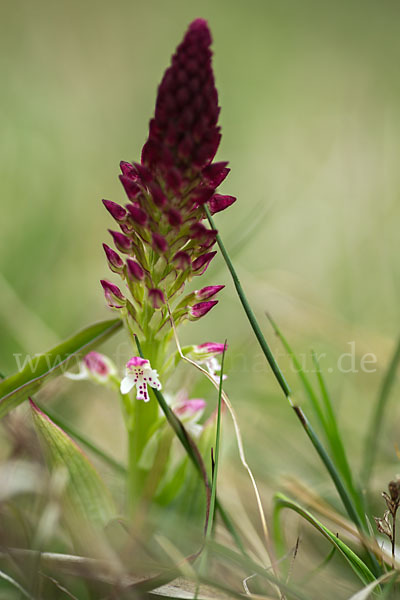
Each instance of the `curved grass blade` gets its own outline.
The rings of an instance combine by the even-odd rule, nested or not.
[[[362,471],[362,480],[365,486],[367,486],[372,474],[375,460],[377,455],[382,425],[385,411],[396,376],[397,369],[400,362],[400,339],[399,339],[381,387],[380,391],[371,419],[365,442],[364,457],[364,461]]]
[[[85,354],[118,331],[123,324],[119,318],[96,323],[82,330],[47,352],[28,357],[26,363],[19,372],[6,378],[0,382],[0,419],[6,414],[40,389],[44,383],[64,372]]]
[[[68,474],[68,481],[66,489],[66,501],[74,514],[88,522],[101,527],[107,524],[115,515],[115,509],[111,495],[92,464],[82,451],[71,438],[30,400],[34,423],[42,444],[47,461],[51,470],[60,468],[65,469]]]
[[[351,596],[348,600],[367,600],[378,585],[385,582],[389,580],[389,582],[385,589],[384,593],[382,594],[382,598],[389,598],[391,589],[396,581],[398,575],[396,571],[391,571],[384,574],[375,581],[369,584],[355,594]]]
[[[375,582],[376,578],[365,563],[343,542],[332,532],[320,522],[308,511],[295,502],[282,494],[277,494],[275,498],[274,523],[278,542],[282,545],[280,537],[281,533],[281,529],[279,526],[279,516],[280,512],[283,508],[287,508],[296,512],[307,521],[323,535],[340,553],[346,560],[364,585]]]

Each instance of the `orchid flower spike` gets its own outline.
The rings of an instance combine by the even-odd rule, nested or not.
[[[78,373],[72,373],[68,372],[64,375],[71,380],[80,380],[89,379],[97,383],[102,385],[110,383],[111,379],[117,375],[117,369],[113,362],[106,356],[97,352],[93,351],[85,355],[80,363],[80,369]]]
[[[149,401],[149,397],[147,387],[148,384],[153,388],[160,390],[162,386],[158,378],[158,374],[156,370],[152,369],[149,361],[140,357],[133,357],[126,363],[126,376],[122,379],[120,388],[121,394],[128,394],[135,385],[137,388],[137,393],[136,398],[139,400]]]

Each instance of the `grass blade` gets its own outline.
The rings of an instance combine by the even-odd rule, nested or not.
[[[94,324],[82,330],[47,352],[30,357],[27,363],[19,372],[6,378],[0,382],[0,418],[38,391],[46,382],[64,372],[76,361],[93,348],[102,343],[120,329],[122,322],[119,318]]]
[[[275,531],[279,533],[281,529],[279,526],[279,513],[283,508],[287,508],[296,512],[317,529],[340,553],[345,558],[364,585],[377,581],[375,577],[366,564],[343,542],[332,532],[315,518],[310,512],[303,508],[298,504],[282,494],[275,495],[275,510],[274,517]]]
[[[51,470],[61,468],[65,469],[69,477],[66,490],[66,500],[73,513],[80,518],[84,517],[85,521],[94,525],[102,527],[108,523],[115,515],[115,508],[111,496],[97,472],[86,456],[70,437],[46,415],[30,400],[34,423],[40,438],[47,461]]]

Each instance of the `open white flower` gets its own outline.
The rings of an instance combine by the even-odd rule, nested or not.
[[[137,393],[136,398],[139,400],[149,401],[149,397],[147,387],[149,385],[154,388],[160,390],[162,386],[158,378],[158,374],[156,370],[152,369],[149,361],[140,357],[132,357],[126,365],[126,376],[122,379],[120,388],[121,394],[128,394],[135,385],[137,388]]]

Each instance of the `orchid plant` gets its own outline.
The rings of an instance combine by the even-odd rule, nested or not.
[[[143,147],[140,162],[121,162],[120,180],[127,198],[123,205],[107,199],[102,202],[116,224],[109,230],[114,246],[102,244],[113,280],[101,279],[106,302],[117,318],[90,326],[45,355],[40,354],[34,371],[28,366],[0,383],[0,418],[30,397],[33,419],[49,463],[58,483],[52,485],[65,501],[63,517],[68,524],[75,548],[87,553],[86,539],[101,559],[102,575],[95,582],[116,582],[116,591],[129,589],[136,598],[163,584],[165,575],[137,581],[122,574],[127,567],[106,528],[112,523],[122,521],[127,532],[136,521],[141,526],[147,506],[170,504],[193,479],[204,487],[206,501],[200,512],[205,523],[201,549],[180,561],[167,573],[170,580],[177,576],[177,565],[194,563],[201,554],[197,585],[203,580],[208,549],[223,559],[240,566],[248,576],[240,581],[248,594],[247,579],[257,575],[273,598],[305,598],[288,584],[285,549],[278,520],[283,507],[297,513],[323,535],[348,564],[369,593],[388,579],[385,564],[396,568],[396,517],[399,504],[399,481],[392,481],[385,497],[388,508],[383,518],[376,518],[377,530],[391,539],[390,558],[379,548],[371,528],[371,516],[365,495],[373,465],[378,434],[389,387],[400,358],[400,345],[396,352],[369,432],[362,488],[351,471],[332,403],[315,355],[318,392],[301,368],[288,342],[271,318],[271,324],[297,369],[324,440],[320,438],[296,400],[262,332],[214,223],[213,215],[230,207],[236,198],[216,192],[229,173],[228,163],[214,160],[221,139],[218,99],[212,67],[211,36],[207,21],[197,18],[189,27],[161,81],[147,140]],[[235,413],[223,389],[226,342],[206,341],[181,347],[178,336],[184,324],[203,319],[217,304],[223,285],[190,285],[204,274],[217,252],[216,247],[221,251],[251,327],[276,380],[329,475],[347,514],[348,522],[338,513],[330,512],[357,541],[359,555],[298,502],[279,493],[274,499],[273,534],[265,516],[260,493],[246,458]],[[51,378],[62,373],[74,381],[85,379],[108,388],[119,397],[127,433],[128,465],[121,465],[31,398]],[[223,507],[216,493],[222,408],[227,407],[233,419],[241,463],[251,478],[263,534],[262,561],[251,559],[236,526]],[[125,478],[127,503],[115,500],[99,474],[72,438],[85,445]],[[188,361],[210,380],[210,399],[218,399],[218,406],[204,417],[208,402],[176,377],[180,361]],[[93,349],[124,326],[131,345],[122,367]],[[53,562],[70,572],[93,576],[93,563],[78,555],[63,561],[58,553]],[[216,510],[240,552],[211,543]],[[40,548],[46,537],[35,536],[35,549]],[[198,470],[187,473],[190,459]],[[89,588],[93,599],[98,587]],[[237,598],[237,588],[227,591]],[[24,589],[11,578],[18,590]],[[78,356],[78,369],[72,368]],[[34,597],[23,590],[24,597]]]
[[[236,199],[232,196],[218,194],[216,190],[229,173],[226,162],[213,161],[221,138],[218,122],[219,108],[211,61],[211,35],[206,21],[198,19],[191,23],[159,85],[154,116],[150,122],[148,138],[142,150],[141,162],[122,162],[120,179],[128,200],[125,207],[107,199],[102,201],[119,229],[109,229],[115,248],[103,244],[110,271],[119,276],[125,286],[123,290],[115,283],[105,279],[101,281],[108,306],[122,318],[133,343],[132,354],[126,364],[126,373],[120,384],[120,392],[124,398],[125,417],[131,442],[129,470],[135,471],[150,434],[154,435],[158,416],[157,402],[153,399],[152,406],[140,406],[139,401],[150,402],[148,386],[159,390],[166,388],[173,369],[168,369],[176,329],[188,321],[198,321],[217,305],[216,297],[225,286],[211,284],[189,292],[187,287],[191,280],[204,274],[215,255],[217,229],[206,227],[205,204],[213,214],[229,207]],[[217,358],[224,350],[224,344],[206,343],[185,350],[197,356],[199,363],[206,361],[213,376],[217,376],[220,367]],[[143,356],[137,356],[136,339],[140,340]],[[137,498],[140,490],[130,489],[132,498]],[[130,392],[135,386],[136,398]],[[139,429],[141,442],[137,442]]]

